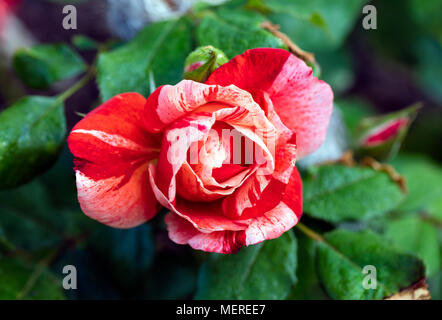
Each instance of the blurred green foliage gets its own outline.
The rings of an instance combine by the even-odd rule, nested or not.
[[[58,81],[69,78],[74,77],[86,70],[85,64],[79,55],[66,44],[46,44],[44,45],[38,45],[31,48],[21,48],[16,51],[13,58],[13,64],[16,74],[29,86],[38,89],[43,89],[47,88],[52,84]]]

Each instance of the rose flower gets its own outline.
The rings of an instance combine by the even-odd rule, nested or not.
[[[204,84],[186,79],[174,86],[166,85],[159,87],[146,99],[138,93],[123,93],[112,98],[91,112],[73,128],[68,138],[69,147],[74,157],[79,202],[84,213],[95,220],[116,228],[131,228],[148,221],[164,206],[169,210],[165,218],[170,238],[178,244],[188,244],[195,249],[221,253],[232,253],[243,247],[278,237],[298,223],[302,212],[302,184],[294,159],[303,157],[317,149],[324,139],[333,105],[333,94],[330,86],[313,76],[311,68],[289,52],[281,49],[260,48],[248,50],[215,70]]]

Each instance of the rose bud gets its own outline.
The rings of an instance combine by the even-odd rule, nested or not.
[[[190,53],[186,59],[185,63],[184,74],[184,79],[192,80],[200,82],[205,82],[213,71],[223,64],[229,61],[222,51],[211,46],[198,47],[195,51]]]
[[[402,110],[384,115],[366,118],[359,123],[356,129],[356,154],[359,156],[370,156],[375,158],[378,160],[384,160],[391,159],[398,151],[411,123],[414,119],[420,106],[421,105],[414,105]]]

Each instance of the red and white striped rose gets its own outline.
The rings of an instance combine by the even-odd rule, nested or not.
[[[114,97],[90,113],[73,128],[68,139],[69,147],[74,156],[79,202],[85,214],[105,224],[120,228],[130,228],[148,221],[164,206],[171,211],[165,217],[170,237],[176,243],[189,245],[200,250],[231,254],[242,247],[278,237],[297,223],[302,213],[302,183],[294,161],[316,150],[324,139],[332,109],[333,93],[329,86],[312,75],[312,70],[302,61],[287,51],[280,49],[261,48],[248,50],[215,70],[205,83],[184,80],[174,86],[168,85],[159,87],[146,99],[138,93],[125,93]],[[240,144],[234,142],[234,132],[240,136]],[[224,132],[233,133],[225,138]]]

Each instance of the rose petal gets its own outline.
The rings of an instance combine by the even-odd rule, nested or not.
[[[189,244],[193,249],[209,252],[214,252],[226,254],[236,253],[241,247],[245,245],[245,235],[244,231],[217,231],[209,233],[203,233],[194,228],[193,225],[184,219],[173,213],[168,213],[165,218],[165,220],[171,240],[178,244]]]
[[[280,202],[270,210],[258,217],[248,219],[248,221],[241,221],[249,226],[244,230],[237,230],[206,232],[202,232],[196,228],[192,223],[172,212],[166,215],[165,221],[167,225],[170,239],[176,243],[181,244],[189,244],[193,249],[227,254],[236,252],[243,246],[253,245],[263,241],[273,239],[278,237],[291,228],[298,222],[302,212],[302,185],[300,176],[296,168],[293,172],[284,194]]]
[[[198,175],[193,170],[189,164],[186,161],[181,167],[176,177],[177,193],[182,198],[192,201],[204,201],[204,202],[217,200],[225,196],[233,193],[254,171],[252,168],[248,168],[235,175],[225,182],[226,186],[225,188],[216,188],[208,189]]]
[[[177,120],[181,117],[211,102],[215,102],[219,104],[224,104],[223,108],[232,106],[236,110],[228,110],[224,121],[235,124],[249,125],[253,125],[257,127],[269,127],[268,121],[263,112],[253,99],[252,95],[248,92],[240,89],[233,85],[224,87],[216,85],[208,85],[188,80],[184,80],[174,86],[167,85],[157,88],[147,100],[144,114],[146,127],[152,132],[159,132],[167,126]]]
[[[223,200],[223,211],[225,215],[233,219],[245,219],[248,217],[253,217],[258,216],[276,206],[280,201],[285,192],[288,183],[292,174],[295,169],[296,149],[296,145],[292,143],[287,143],[280,146],[277,152],[275,161],[276,165],[275,170],[269,174],[266,170],[259,170],[231,195],[227,197]]]
[[[180,169],[187,159],[188,149],[190,153],[190,161],[192,162],[192,157],[196,152],[199,156],[198,142],[205,141],[216,121],[225,121],[240,133],[256,145],[257,153],[260,157],[261,161],[266,164],[269,170],[273,170],[274,166],[273,155],[261,138],[261,134],[268,141],[272,141],[276,140],[277,134],[276,130],[272,123],[266,118],[264,113],[257,104],[250,100],[251,105],[231,107],[208,105],[180,118],[170,125],[164,133],[155,179],[156,183],[163,194],[167,195],[169,201],[173,203],[176,196],[176,176]],[[214,165],[201,159],[197,159],[198,164],[194,169],[197,174],[205,186],[213,186],[223,188],[224,186],[216,181],[212,176],[212,170]],[[256,119],[252,121],[249,119]],[[254,125],[258,127],[251,127]]]
[[[296,132],[298,148],[298,159],[316,150],[324,140],[333,105],[333,93],[329,85],[313,76],[312,71],[304,62],[284,49],[259,48],[248,50],[217,69],[212,73],[206,83],[212,85],[216,84],[222,86],[233,85],[253,93],[259,90],[266,92],[271,100],[277,113],[285,125]]]
[[[149,167],[149,178],[154,193],[157,199],[161,204],[189,222],[200,231],[207,232],[229,230],[236,231],[245,229],[247,225],[240,221],[234,221],[223,216],[221,206],[221,201],[203,202],[191,202],[177,197],[174,202],[170,201],[158,187],[154,178],[156,175],[156,170],[155,166],[152,162]]]
[[[157,202],[148,182],[147,165],[150,160],[158,156],[159,147],[154,137],[143,128],[144,123],[141,117],[145,102],[145,98],[136,93],[127,93],[116,96],[91,112],[73,128],[68,138],[68,145],[74,157],[75,168],[77,179],[78,199],[85,214],[98,221],[115,227],[124,228],[134,227],[152,218],[158,211]]]
[[[273,208],[262,215],[253,219],[250,223],[246,231],[246,245],[252,245],[267,240],[277,238],[290,229],[298,222],[302,214],[302,180],[296,167],[293,171],[281,201]]]

